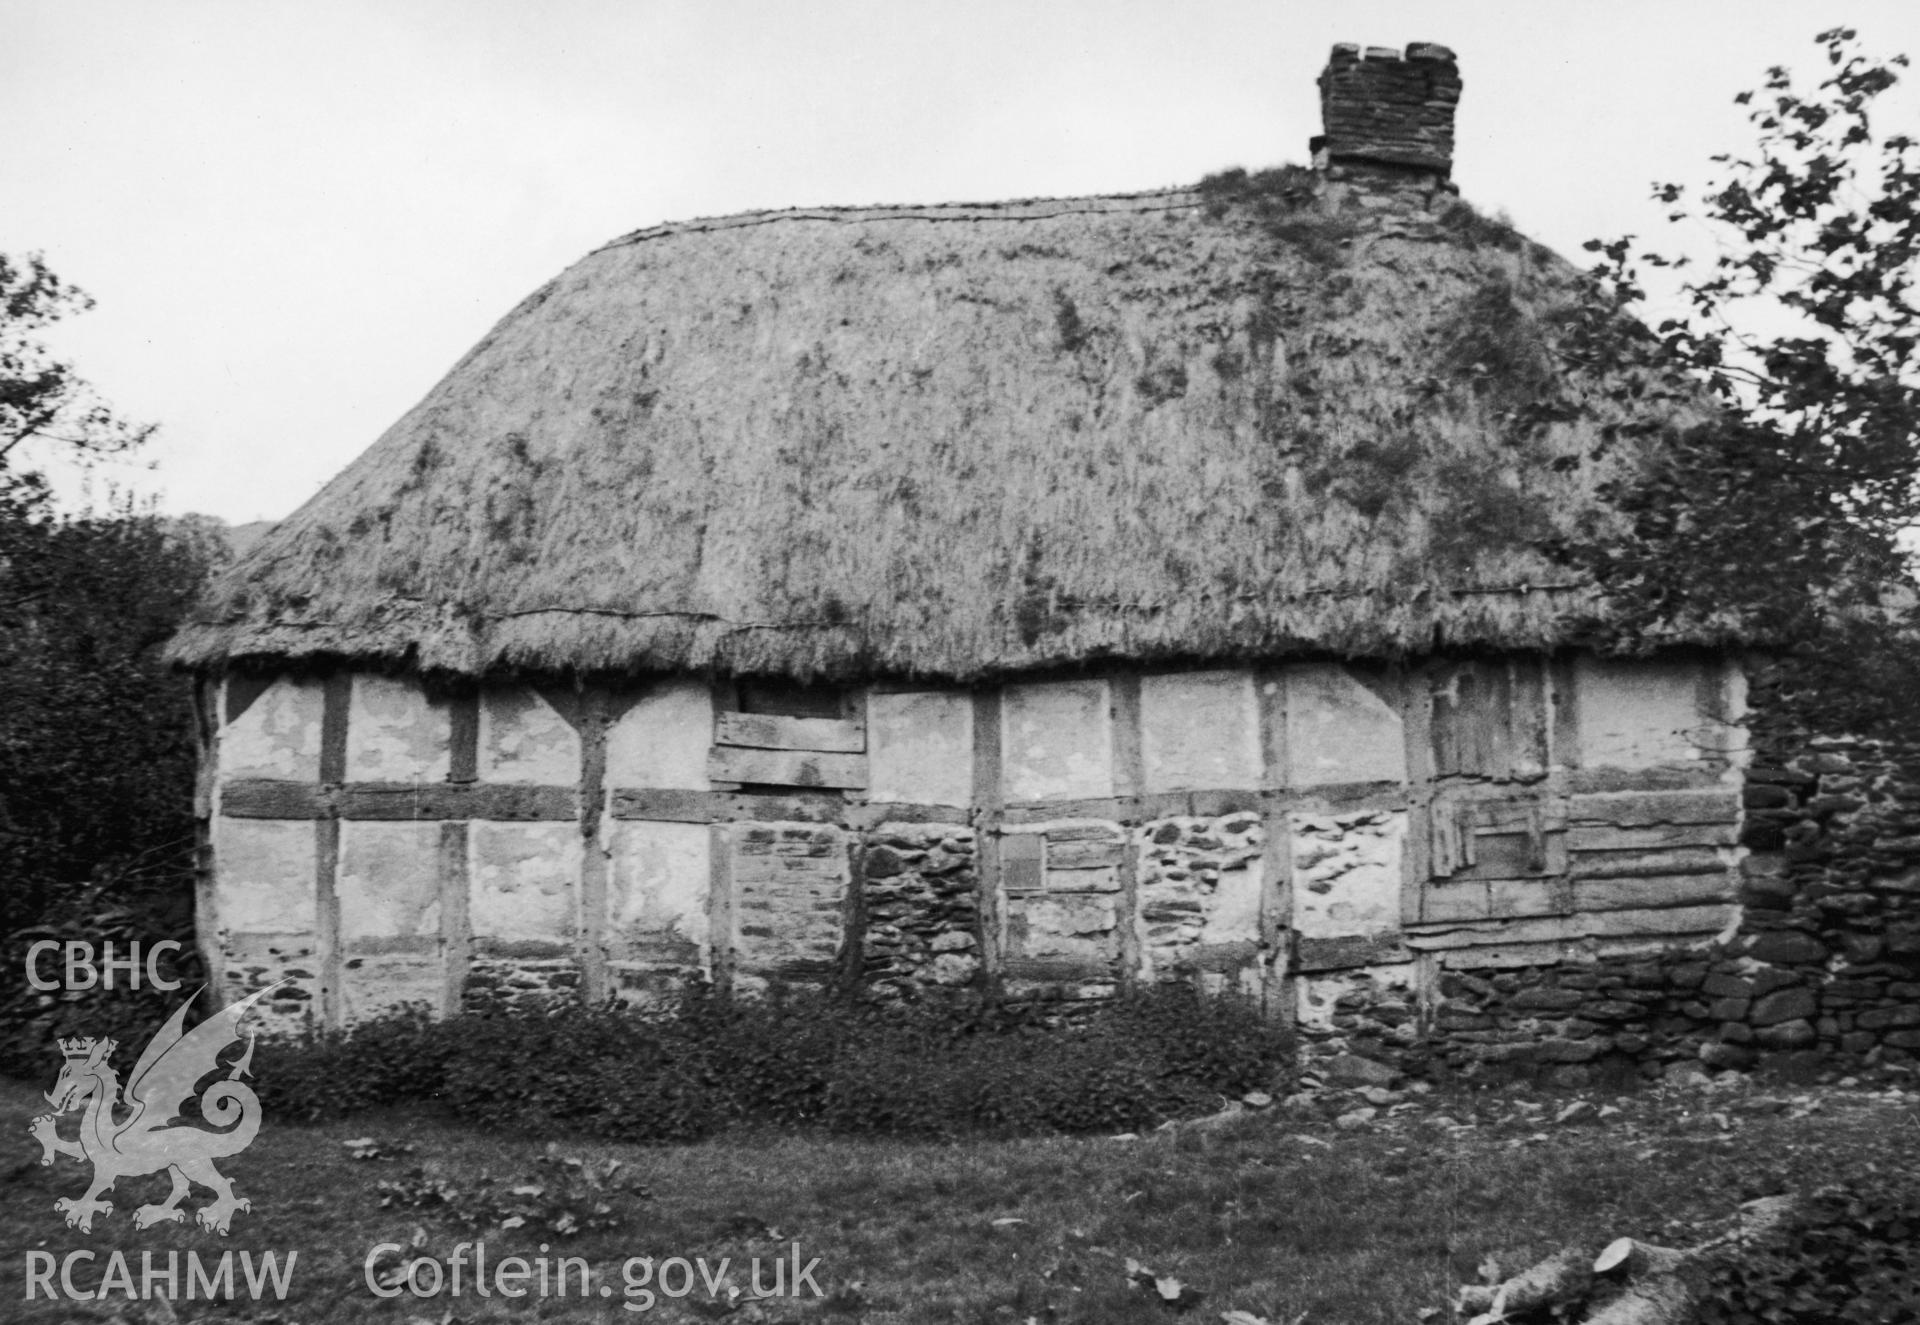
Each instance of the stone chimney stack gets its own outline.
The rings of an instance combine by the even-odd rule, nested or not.
[[[1310,143],[1316,169],[1358,166],[1376,170],[1430,173],[1446,181],[1452,165],[1455,112],[1462,86],[1453,51],[1435,43],[1419,42],[1408,45],[1403,57],[1398,49],[1337,44],[1319,80],[1324,132]]]

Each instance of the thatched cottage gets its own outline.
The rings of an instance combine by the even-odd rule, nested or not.
[[[1595,493],[1643,464],[1651,405],[1569,369],[1555,348],[1579,298],[1575,268],[1460,201],[1450,181],[1457,66],[1441,46],[1333,51],[1313,164],[1146,194],[961,205],[799,209],[658,226],[615,239],[527,298],[368,451],[229,570],[172,651],[200,677],[210,851],[199,920],[207,958],[228,995],[291,976],[280,1010],[338,1024],[413,1000],[439,1009],[563,988],[639,996],[696,976],[739,988],[778,978],[856,983],[901,996],[962,985],[1077,999],[1171,978],[1242,989],[1319,1032],[1361,1002],[1411,1030],[1449,975],[1707,941],[1734,917],[1744,680],[1718,639],[1677,633],[1631,658],[1585,648],[1608,608],[1580,567],[1548,552],[1612,520]]]

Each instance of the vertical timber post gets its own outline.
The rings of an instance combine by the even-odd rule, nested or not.
[[[606,939],[608,884],[608,856],[603,834],[605,825],[607,748],[611,710],[610,694],[605,686],[588,685],[580,696],[578,730],[582,754],[578,812],[582,847],[579,884],[576,956],[581,979],[583,1000],[590,1006],[598,1006],[609,997]]]
[[[472,830],[469,820],[450,820],[441,823],[436,858],[441,921],[442,1016],[456,1016],[463,1010],[472,957],[470,924],[471,848]],[[450,709],[449,782],[457,784],[478,782],[480,694],[476,688],[464,688],[453,696]]]
[[[1433,876],[1434,832],[1434,801],[1438,764],[1435,748],[1435,674],[1428,665],[1409,666],[1403,671],[1402,722],[1408,783],[1406,848],[1403,852],[1401,925],[1417,923],[1423,917],[1429,882]],[[1414,974],[1418,1029],[1423,1038],[1429,1031],[1438,990],[1439,959],[1422,956],[1416,960]],[[1547,738],[1550,758],[1552,737],[1550,731]]]
[[[1433,833],[1433,803],[1437,763],[1435,755],[1433,713],[1434,707],[1433,674],[1423,666],[1406,668],[1401,712],[1409,789],[1407,843],[1404,859],[1401,918],[1404,925],[1419,922],[1423,917],[1427,883],[1432,875]]]
[[[842,793],[849,801],[840,819],[846,835],[847,886],[842,912],[842,950],[838,983],[842,992],[850,996],[857,995],[865,981],[865,939],[867,923],[866,880],[866,859],[870,837],[879,826],[879,821],[867,813],[865,806],[851,804],[852,793]],[[862,751],[869,751],[869,690],[863,687],[850,692],[844,700],[843,718],[859,727]],[[859,800],[867,799],[863,791]]]
[[[331,807],[315,824],[316,844],[316,935],[319,948],[321,1025],[336,1029],[344,1023],[344,961],[337,881],[342,821]],[[324,788],[337,789],[346,781],[348,726],[352,689],[352,673],[338,670],[329,673],[324,681],[319,766],[319,779]]]
[[[452,696],[449,705],[449,763],[448,782],[458,784],[474,783],[479,780],[478,757],[480,710],[480,695],[477,688],[464,686]]]
[[[724,997],[731,994],[736,963],[734,890],[731,830],[728,822],[720,821],[709,824],[709,884],[708,907],[711,979],[714,990]]]
[[[1138,673],[1130,671],[1115,677],[1111,683],[1111,724],[1114,760],[1114,792],[1122,807],[1120,815],[1124,837],[1120,869],[1118,906],[1120,985],[1123,991],[1134,989],[1143,976],[1139,907],[1139,842],[1140,798],[1145,793],[1141,717],[1141,681]]]
[[[850,995],[856,993],[864,982],[865,966],[864,938],[866,925],[865,868],[867,830],[860,815],[848,815],[851,822],[846,843],[847,867],[847,894],[842,909],[842,940],[841,967],[838,981],[841,991]]]
[[[471,965],[469,825],[468,821],[448,821],[441,823],[436,863],[441,904],[442,1016],[456,1016],[464,1010],[466,988]]]
[[[998,687],[976,690],[973,705],[973,792],[980,951],[988,995],[996,997],[1001,987],[1006,956],[1002,950],[1003,916],[1000,853],[1000,826],[1004,802],[1002,771],[1002,696]]]
[[[1262,765],[1261,777],[1264,833],[1262,864],[1262,937],[1273,957],[1264,984],[1263,1006],[1267,1016],[1291,1029],[1297,1022],[1294,973],[1292,850],[1287,791],[1291,778],[1288,738],[1288,697],[1285,672],[1277,667],[1256,671],[1254,680]]]
[[[214,937],[218,930],[213,825],[218,809],[220,716],[222,711],[224,679],[197,678],[191,694],[197,763],[194,799],[194,926],[196,943],[217,1007],[225,1001],[226,984],[220,948]]]

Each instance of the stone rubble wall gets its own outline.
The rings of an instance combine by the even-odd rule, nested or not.
[[[490,950],[476,951],[471,957],[462,992],[463,1011],[475,1012],[499,1009],[530,1009],[578,997],[581,981],[578,964],[570,951],[554,951],[555,945],[499,943],[486,945]]]
[[[1747,1068],[1766,1061],[1859,1067],[1920,1062],[1920,749],[1870,739],[1812,735],[1769,717],[1770,694],[1762,682],[1754,761],[1745,771],[1741,905],[1737,930],[1709,943],[1494,970],[1439,971],[1420,1036],[1409,1037],[1398,1005],[1350,994],[1332,1020],[1328,1045],[1425,1071],[1536,1076],[1574,1086],[1606,1074],[1660,1075],[1696,1062],[1710,1068]]]
[[[862,865],[862,977],[870,991],[883,998],[911,998],[933,990],[973,987],[981,971],[975,833],[964,824],[888,823],[867,835]]]

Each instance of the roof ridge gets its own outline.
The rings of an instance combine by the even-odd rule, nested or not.
[[[1037,220],[1066,215],[1167,211],[1200,205],[1202,196],[1195,186],[1173,186],[1130,193],[934,204],[890,204],[799,206],[661,223],[624,234],[597,247],[593,253],[675,235],[718,231],[797,220],[852,222],[919,220],[932,222],[988,220]]]

